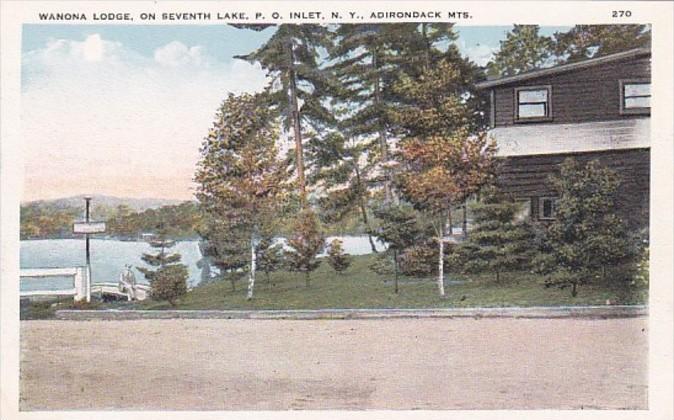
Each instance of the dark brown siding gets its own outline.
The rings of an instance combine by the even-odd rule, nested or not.
[[[619,212],[634,226],[648,226],[650,167],[650,149],[631,149],[571,154],[539,155],[510,157],[502,159],[498,180],[501,188],[518,199],[533,199],[532,216],[536,218],[537,205],[536,201],[539,197],[552,196],[556,195],[549,180],[551,175],[558,175],[560,165],[567,157],[574,157],[578,162],[585,163],[596,159],[606,166],[616,171],[621,176],[621,184],[619,190]]]
[[[565,123],[599,121],[626,118],[632,117],[620,114],[620,102],[619,79],[650,79],[650,57],[641,57],[598,65],[588,68],[527,80],[520,83],[494,88],[495,118],[495,126],[515,125],[515,106],[514,89],[518,87],[544,85],[552,85],[551,101],[552,123]]]

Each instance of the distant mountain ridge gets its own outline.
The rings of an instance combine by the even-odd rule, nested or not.
[[[126,205],[135,211],[138,212],[153,208],[157,208],[168,205],[176,205],[186,201],[194,201],[192,200],[160,199],[161,198],[127,198],[103,195],[91,195],[91,199],[92,208],[101,207],[115,208],[120,205]],[[58,208],[84,208],[85,201],[84,200],[85,194],[75,196],[46,200],[38,200],[23,202],[22,205],[38,204],[49,205]]]

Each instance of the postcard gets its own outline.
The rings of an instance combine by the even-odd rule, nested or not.
[[[513,2],[383,1],[307,2],[75,2],[2,2],[2,142],[0,146],[2,419],[150,418],[615,418],[672,418],[672,224],[673,204],[672,3],[663,2]]]

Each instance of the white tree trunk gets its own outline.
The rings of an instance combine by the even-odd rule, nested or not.
[[[247,299],[249,300],[253,298],[253,295],[255,280],[256,262],[255,243],[251,236],[251,264],[249,276],[249,280],[247,294]]]
[[[438,239],[439,245],[439,251],[438,268],[439,272],[438,277],[438,287],[440,296],[445,296],[444,285],[444,239],[441,235]]]

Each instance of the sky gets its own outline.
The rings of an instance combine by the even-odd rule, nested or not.
[[[22,35],[22,89],[21,108],[25,171],[23,201],[58,198],[82,194],[97,194],[136,198],[194,199],[195,186],[192,182],[202,140],[210,128],[218,106],[227,94],[261,90],[266,83],[265,73],[260,67],[232,57],[250,52],[262,45],[273,32],[273,28],[258,32],[219,25],[159,26],[127,25],[24,25]],[[457,27],[459,50],[482,66],[489,60],[510,27],[467,27]],[[546,35],[565,28],[543,27],[540,31]]]

